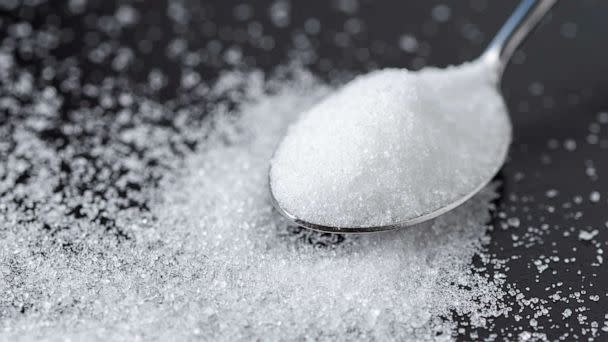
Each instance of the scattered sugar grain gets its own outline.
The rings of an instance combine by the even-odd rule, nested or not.
[[[601,197],[600,193],[598,191],[594,191],[590,193],[590,197],[589,197],[591,202],[596,203],[600,201]]]
[[[434,20],[438,22],[446,22],[450,19],[451,15],[451,8],[448,6],[444,4],[441,4],[437,5],[432,8],[431,15]]]
[[[588,241],[592,240],[599,232],[597,229],[595,229],[591,231],[584,230],[580,230],[578,236],[579,240]]]
[[[403,34],[399,39],[399,47],[404,51],[409,53],[413,53],[417,51],[419,45],[417,40],[416,37],[410,34]]]
[[[550,189],[546,191],[545,194],[547,198],[554,198],[560,193],[555,189]]]
[[[566,139],[563,144],[565,149],[568,151],[575,151],[577,147],[577,144],[575,140],[571,139]]]
[[[520,226],[520,219],[516,217],[512,217],[507,220],[507,224],[512,227],[514,227],[516,228]]]

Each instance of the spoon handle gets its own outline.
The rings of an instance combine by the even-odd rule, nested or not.
[[[518,6],[493,39],[480,58],[489,63],[496,65],[498,72],[499,80],[508,62],[515,50],[522,42],[541,19],[558,0],[523,0]]]

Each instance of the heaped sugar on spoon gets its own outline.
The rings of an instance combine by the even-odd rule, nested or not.
[[[514,50],[557,0],[523,0],[481,56],[474,61],[442,69],[430,67],[414,72],[403,69],[382,69],[356,78],[303,114],[288,130],[271,160],[269,179],[271,195],[275,209],[298,225],[317,230],[346,233],[380,231],[412,225],[432,219],[456,207],[474,195],[488,183],[504,163],[511,138],[511,124],[498,85],[503,71]]]

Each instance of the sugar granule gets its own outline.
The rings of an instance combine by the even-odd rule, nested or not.
[[[360,76],[315,106],[290,127],[274,156],[270,176],[273,193],[280,207],[294,216],[311,223],[328,226],[349,228],[390,225],[431,213],[470,194],[493,176],[503,162],[511,137],[511,127],[505,106],[495,84],[495,75],[486,63],[474,62],[444,69],[426,68],[418,72],[412,72],[402,69],[387,69]]]

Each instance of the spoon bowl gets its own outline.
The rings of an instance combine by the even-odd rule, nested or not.
[[[480,177],[475,178],[475,182],[459,189],[454,194],[450,194],[440,197],[439,203],[434,202],[430,205],[416,208],[406,215],[392,215],[389,219],[371,223],[367,222],[362,223],[349,221],[335,223],[331,221],[314,218],[317,213],[313,211],[324,207],[313,208],[312,215],[309,207],[308,211],[294,210],[294,203],[290,203],[292,210],[288,210],[283,196],[283,203],[279,198],[276,193],[284,193],[283,189],[276,190],[273,186],[273,167],[272,162],[269,172],[269,184],[272,203],[278,212],[297,225],[315,230],[327,232],[354,233],[375,232],[400,228],[417,224],[431,220],[457,207],[472,197],[488,184],[501,167],[506,157],[510,139],[497,140],[501,145],[493,149],[484,149],[485,153],[492,153],[491,160],[492,162],[486,165],[488,172],[483,172]],[[478,60],[472,63],[483,67],[483,72],[491,75],[487,78],[493,85],[498,86],[499,80],[509,59],[516,48],[557,0],[523,0],[498,33]],[[465,130],[463,140],[470,140],[464,147],[471,148],[484,143],[475,139],[471,131]],[[446,161],[451,161],[449,151],[452,147],[449,140],[439,146],[439,153],[447,157]],[[375,94],[357,93],[356,85],[340,92],[335,97],[339,98],[349,91],[348,95],[371,96]],[[439,132],[437,137],[441,138],[442,133],[449,133],[453,127],[444,124],[438,128]],[[434,168],[417,174],[419,180],[429,176],[432,181]],[[332,108],[343,103],[338,100],[330,100],[322,105]],[[438,173],[442,167],[449,168],[450,162],[445,165],[434,165]],[[397,98],[408,97],[408,93],[396,93]],[[282,152],[280,156],[284,157],[286,153],[279,148],[275,153],[274,161],[277,153]],[[324,178],[333,176],[320,173],[317,177]],[[297,210],[297,204],[306,206],[306,202],[295,201]],[[316,118],[322,118],[326,113],[317,113]],[[378,191],[387,191],[386,183]],[[486,126],[478,124],[477,128],[483,130]],[[292,177],[289,181],[296,182],[301,180]],[[470,170],[470,165],[466,165],[462,170]],[[434,78],[441,83],[446,79]],[[508,134],[510,137],[510,125],[508,122]],[[324,189],[326,195],[332,189]],[[368,109],[375,110],[373,103]],[[397,199],[392,208],[400,203]],[[309,200],[314,202],[314,196],[310,196]],[[379,116],[379,121],[388,119]],[[391,125],[391,122],[383,122],[384,125]],[[293,146],[293,141],[288,141],[287,144]],[[430,72],[426,72],[425,77],[429,77]],[[381,91],[375,95],[385,95]],[[456,150],[459,142],[455,140]],[[349,117],[344,117],[345,121],[349,121]],[[415,130],[409,133],[418,134]],[[337,208],[335,214],[340,214]],[[408,172],[400,176],[409,175]],[[431,99],[429,103],[436,102]],[[280,171],[285,172],[285,167]],[[417,98],[416,93],[412,97]],[[344,113],[349,110],[343,109]],[[371,160],[376,157],[372,155]],[[297,216],[295,212],[301,213]],[[436,75],[438,71],[433,71]],[[422,192],[427,191],[422,188]]]

